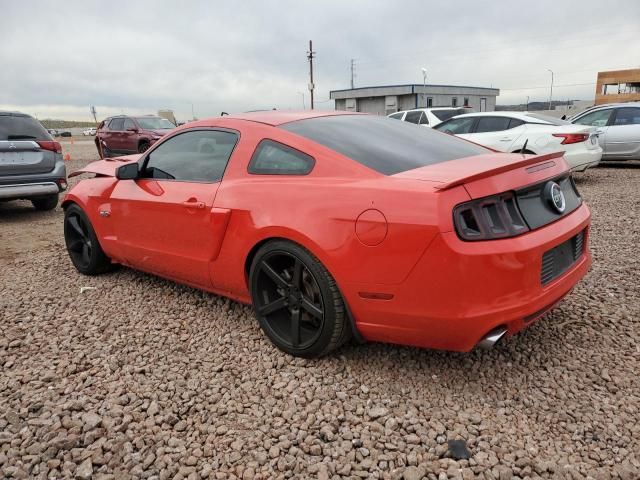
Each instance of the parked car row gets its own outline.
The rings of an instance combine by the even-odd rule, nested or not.
[[[501,152],[518,152],[528,154],[539,154],[563,151],[566,160],[574,171],[583,171],[598,164],[602,160],[617,160],[640,159],[640,102],[604,105],[592,108],[578,114],[567,121],[533,112],[507,112],[503,111],[472,113],[465,112],[449,114],[457,110],[448,107],[425,109],[417,109],[399,112],[389,115],[390,118],[411,122],[457,136]]]

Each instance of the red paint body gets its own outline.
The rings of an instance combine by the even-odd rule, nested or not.
[[[539,281],[543,253],[589,227],[590,212],[584,203],[570,214],[546,226],[514,238],[466,243],[458,238],[453,225],[452,209],[462,202],[540,182],[569,170],[561,156],[530,157],[495,153],[436,164],[387,177],[314,142],[275,127],[279,124],[329,113],[270,112],[198,121],[177,129],[173,134],[195,127],[221,127],[237,131],[241,135],[221,182],[214,184],[190,183],[165,180],[116,180],[115,168],[145,156],[95,162],[82,170],[100,175],[79,183],[65,196],[65,204],[76,202],[88,214],[104,250],[114,261],[250,304],[246,263],[256,245],[270,238],[285,238],[304,246],[322,262],[335,279],[352,314],[359,334],[369,340],[461,351],[469,351],[489,331],[504,324],[513,335],[560,300],[586,274],[592,260],[588,250],[567,272],[543,287]],[[260,139],[271,138],[314,156],[317,164],[307,176],[248,175],[247,165]],[[543,169],[528,168],[545,162],[549,164]],[[99,211],[110,211],[109,217],[100,216]]]

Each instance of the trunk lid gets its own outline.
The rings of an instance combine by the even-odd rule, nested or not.
[[[517,189],[551,178],[559,176],[568,171],[569,167],[562,156],[564,152],[556,152],[551,154],[539,155],[533,155],[494,153],[456,159],[407,171],[392,176],[394,177],[436,182],[436,190],[445,190],[462,185],[473,199]]]
[[[42,149],[35,140],[0,140],[0,176],[17,175],[23,175],[47,173],[53,170],[56,160],[56,156],[55,152]]]

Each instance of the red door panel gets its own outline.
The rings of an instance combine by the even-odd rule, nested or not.
[[[225,230],[218,223],[226,225],[226,216],[212,213],[212,207],[219,183],[198,183],[148,179],[141,179],[136,181],[119,181],[112,194],[112,217],[125,260],[130,264],[143,270],[201,285],[206,287],[210,286],[209,264],[219,250],[220,239],[215,234],[216,230],[223,235]]]

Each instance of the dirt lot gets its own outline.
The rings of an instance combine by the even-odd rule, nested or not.
[[[0,475],[17,478],[244,478],[398,478],[413,479],[606,478],[640,479],[640,257],[638,243],[640,236],[640,163],[607,166],[578,176],[578,185],[593,211],[592,245],[594,265],[589,275],[559,307],[529,329],[491,351],[463,355],[376,344],[349,346],[320,361],[296,360],[274,349],[261,333],[249,307],[126,269],[96,278],[81,277],[71,266],[62,243],[62,212],[36,213],[26,201],[0,205]],[[70,172],[97,156],[93,145],[79,140],[72,147],[65,141],[65,151],[71,153]],[[457,461],[447,455],[449,439],[465,439],[473,457]]]

